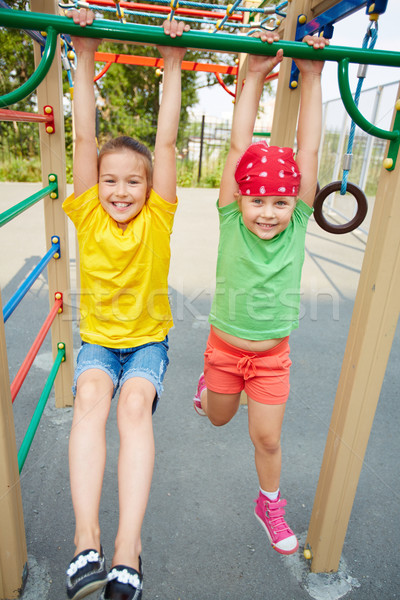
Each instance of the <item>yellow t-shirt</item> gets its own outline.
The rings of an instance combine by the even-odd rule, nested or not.
[[[168,203],[152,190],[149,198],[140,212],[123,231],[101,206],[98,196],[98,184],[77,198],[73,194],[64,201],[63,208],[76,227],[79,245],[81,282],[80,291],[80,333],[83,341],[113,348],[129,348],[164,339],[173,323],[168,297],[168,274],[170,262],[170,236],[177,204]]]

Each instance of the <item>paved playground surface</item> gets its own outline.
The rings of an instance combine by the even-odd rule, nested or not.
[[[170,364],[165,383],[165,392],[154,418],[156,445],[156,463],[149,505],[143,528],[144,600],[314,600],[387,600],[400,597],[399,559],[400,499],[398,415],[400,347],[400,333],[397,329],[352,512],[338,574],[311,575],[301,552],[284,558],[271,549],[265,534],[253,515],[253,500],[257,494],[257,480],[247,426],[247,408],[243,405],[231,423],[219,429],[194,413],[191,401],[199,373],[208,331],[207,316],[212,296],[218,233],[215,190],[183,189],[173,232],[170,283],[175,326],[170,335]],[[292,386],[283,428],[283,467],[281,488],[288,501],[287,518],[303,545],[309,523],[365,246],[364,236],[349,234],[335,237],[322,231],[312,219],[308,230],[302,290],[302,315],[299,329],[291,335]],[[74,523],[69,489],[67,448],[73,409],[55,409],[52,394],[23,470],[21,482],[30,572],[22,600],[60,600],[64,598],[65,569],[72,556]],[[3,305],[44,253],[42,207],[40,203],[0,230],[2,261],[0,277]],[[12,381],[48,310],[46,275],[40,278],[5,326]],[[108,455],[101,508],[102,541],[106,556],[111,559],[118,516],[116,472],[118,441],[114,404],[107,427]],[[18,446],[21,441],[51,367],[50,342],[46,340],[13,407]],[[0,212],[39,189],[37,184],[0,184]],[[75,272],[74,238],[70,241],[72,280]],[[78,329],[74,322],[75,353],[79,345]]]

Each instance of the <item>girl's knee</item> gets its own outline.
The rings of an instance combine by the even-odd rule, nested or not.
[[[118,402],[118,406],[117,411],[119,420],[137,423],[146,418],[151,417],[152,411],[152,405],[154,398],[150,398],[149,394],[139,389],[134,389],[130,390],[121,390],[120,396]]]
[[[263,434],[258,432],[258,435],[252,437],[252,440],[255,447],[260,450],[267,453],[272,454],[279,452],[281,448],[280,435],[273,434],[267,433]]]
[[[81,409],[86,410],[104,405],[102,401],[107,400],[107,405],[108,405],[113,392],[113,388],[111,380],[106,382],[101,378],[94,376],[96,375],[90,376],[83,374],[79,377],[77,384],[77,389],[75,401],[75,409]]]
[[[234,415],[228,416],[220,416],[209,414],[207,414],[208,417],[213,426],[219,427],[223,426],[230,422],[233,416]]]

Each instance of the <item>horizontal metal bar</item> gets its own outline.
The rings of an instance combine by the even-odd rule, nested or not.
[[[29,290],[55,254],[55,253],[60,251],[60,240],[55,243],[52,243],[52,246],[17,290],[3,308],[3,319],[5,323],[20,303]]]
[[[32,123],[37,122],[42,123],[46,123],[54,120],[54,114],[41,114],[29,112],[16,111],[7,109],[0,109],[0,121],[13,122],[28,122]]]
[[[32,206],[40,200],[48,195],[52,192],[58,192],[58,184],[56,180],[41,190],[7,210],[0,214],[0,227],[4,225]]]
[[[124,2],[120,1],[120,7],[124,9],[125,14],[130,14],[140,10],[144,11],[153,12],[157,11],[167,16],[171,11],[171,6],[163,6],[151,5],[142,3]],[[179,6],[175,11],[176,14],[202,18],[203,17],[208,17],[216,19],[222,19],[226,14],[226,12],[217,12],[209,10],[185,8]],[[115,10],[115,4],[114,0],[91,0],[91,4],[98,6],[101,11],[101,7],[111,7]],[[243,21],[243,15],[229,15],[229,19],[239,21]],[[220,9],[219,5],[215,5],[216,10]],[[197,5],[201,6],[200,1]]]
[[[28,30],[24,32],[41,45],[44,46],[45,44],[45,40],[43,36],[37,32]],[[11,10],[10,6],[3,0],[0,0],[0,7],[3,8]]]
[[[33,415],[22,443],[18,452],[18,459],[19,473],[21,473],[23,467],[35,435],[46,405],[57,374],[61,364],[65,356],[65,348],[63,344],[58,350],[55,360]]]
[[[82,27],[75,25],[71,19],[62,16],[11,10],[0,9],[0,26],[23,29],[28,27],[42,31],[50,28],[59,33],[64,33],[77,36],[122,41],[129,41],[143,44],[158,45],[164,45],[214,51],[268,55],[275,55],[278,49],[282,49],[286,57],[330,61],[340,61],[346,58],[349,62],[356,63],[400,67],[400,52],[381,50],[372,50],[359,48],[332,46],[317,50],[301,42],[294,42],[282,40],[271,44],[263,43],[259,39],[235,34],[220,33],[216,34],[202,31],[194,31],[184,32],[181,37],[172,38],[165,35],[161,26],[142,25],[105,20],[97,20],[91,26]]]
[[[60,294],[61,298],[56,299],[53,306],[41,327],[34,341],[18,371],[10,387],[12,403],[14,401],[40,349],[53,322],[63,304],[62,294]]]
[[[158,67],[163,69],[164,61],[162,58],[133,55],[118,54],[102,52],[95,52],[95,60],[99,62],[122,64],[130,64],[138,66]],[[228,74],[236,75],[239,67],[227,65],[202,63],[182,60],[182,70]]]

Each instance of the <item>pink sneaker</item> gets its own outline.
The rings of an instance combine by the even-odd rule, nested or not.
[[[197,388],[196,393],[193,399],[193,403],[195,411],[201,416],[206,416],[206,414],[202,408],[201,403],[201,394],[206,387],[204,376],[204,373],[202,373],[199,378],[198,384]]]
[[[272,546],[277,552],[287,555],[296,552],[299,546],[298,541],[292,530],[288,526],[284,519],[286,500],[280,498],[280,494],[276,501],[271,501],[264,495],[260,492],[259,496],[256,500],[255,515],[257,519],[261,522],[268,536]]]

